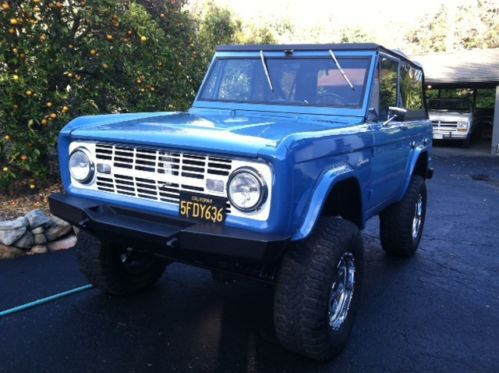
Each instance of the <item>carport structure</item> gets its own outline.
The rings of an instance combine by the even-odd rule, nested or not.
[[[446,52],[413,56],[412,58],[420,63],[424,68],[426,84],[428,88],[440,90],[449,89],[467,89],[472,90],[474,106],[479,92],[484,89],[495,89],[495,101],[493,117],[493,123],[491,147],[491,153],[495,155],[499,155],[499,48],[493,49],[480,49],[456,51],[450,53]]]

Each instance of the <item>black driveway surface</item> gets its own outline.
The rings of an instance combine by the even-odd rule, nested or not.
[[[499,372],[499,158],[458,156],[442,153],[435,157],[436,176],[429,183],[429,208],[424,236],[420,249],[411,260],[399,260],[385,256],[378,239],[377,220],[373,219],[364,232],[366,267],[361,305],[351,339],[345,351],[334,362],[319,364],[284,351],[276,341],[272,323],[272,288],[262,284],[244,280],[226,284],[213,281],[208,271],[179,264],[171,265],[155,288],[146,293],[129,298],[111,297],[93,289],[5,317],[0,318],[0,372],[259,372],[394,371]],[[67,251],[0,262],[0,310],[82,285],[87,283],[78,270],[74,252]]]

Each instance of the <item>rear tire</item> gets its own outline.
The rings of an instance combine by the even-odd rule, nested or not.
[[[319,222],[312,235],[307,239],[296,244],[285,254],[277,281],[274,302],[274,322],[278,340],[286,349],[320,361],[327,361],[341,352],[346,344],[350,334],[358,304],[363,268],[363,246],[359,229],[351,222],[339,218],[323,217]]]
[[[115,295],[128,295],[140,292],[150,287],[158,281],[168,264],[167,260],[147,254],[131,251],[125,246],[107,242],[102,242],[93,236],[81,230],[78,234],[77,246],[75,247],[81,272],[84,274],[91,284],[107,293]]]
[[[414,175],[409,185],[407,192],[401,201],[390,206],[380,213],[380,233],[381,243],[383,248],[387,254],[402,257],[410,257],[415,253],[419,245],[424,227],[426,214],[427,194],[425,179],[418,175]]]

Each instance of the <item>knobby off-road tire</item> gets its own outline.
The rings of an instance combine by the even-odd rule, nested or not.
[[[296,244],[288,250],[284,257],[276,285],[274,303],[274,322],[277,336],[280,342],[286,349],[320,361],[328,361],[342,351],[350,334],[358,304],[363,268],[363,246],[360,232],[356,225],[340,218],[324,217],[318,223],[312,235],[307,239]],[[339,287],[345,278],[340,275],[341,262],[351,265],[345,273],[353,280],[346,286],[351,293],[351,297],[344,297],[351,300],[348,304],[342,303],[342,319],[331,310],[341,310],[332,306],[337,299]]]
[[[78,260],[81,272],[87,277],[91,284],[107,293],[115,295],[128,295],[142,291],[152,286],[162,275],[168,262],[167,260],[150,255],[132,252],[127,251],[127,247],[107,242],[102,242],[93,236],[81,230],[78,235],[76,250]]]
[[[425,222],[427,199],[427,195],[425,179],[418,175],[414,175],[409,185],[407,192],[401,201],[390,206],[380,213],[380,236],[382,246],[386,253],[396,256],[405,257],[409,257],[413,255],[419,246]]]

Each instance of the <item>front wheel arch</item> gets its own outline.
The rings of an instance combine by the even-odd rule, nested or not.
[[[296,230],[291,240],[296,241],[305,239],[311,234],[320,218],[324,216],[340,216],[353,223],[361,230],[364,228],[363,201],[359,182],[351,168],[347,168],[346,170],[338,174],[334,174],[334,169],[324,174],[314,190],[303,220],[300,226]],[[333,208],[335,200],[341,199],[340,197],[346,198],[352,205],[350,206],[346,203],[342,203],[342,208]],[[355,205],[355,209],[350,207]]]

